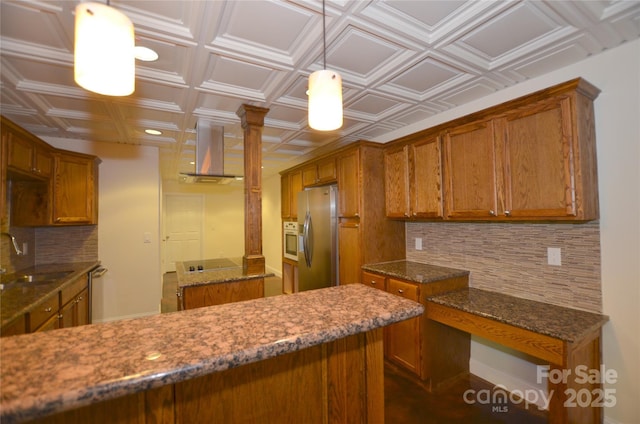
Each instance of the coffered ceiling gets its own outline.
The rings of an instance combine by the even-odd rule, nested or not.
[[[112,0],[109,4],[125,13],[134,22],[137,45],[149,47],[160,53],[157,62],[137,62],[135,94],[127,97],[107,97],[83,91],[73,80],[74,11],[77,1],[1,0],[1,113],[39,136],[158,146],[163,178],[177,178],[178,172],[193,172],[195,121],[203,117],[225,126],[225,172],[242,173],[242,132],[236,112],[243,103],[269,108],[263,134],[264,176],[268,176],[323,151],[361,139],[387,141],[387,134],[461,104],[575,62],[640,37],[640,1],[370,1],[326,0],[327,68],[338,71],[343,78],[344,126],[339,130],[327,133],[310,130],[307,124],[305,95],[309,73],[322,68],[322,2],[318,0],[267,1],[178,1]],[[146,128],[162,130],[161,136],[146,135]]]

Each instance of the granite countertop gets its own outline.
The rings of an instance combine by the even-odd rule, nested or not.
[[[418,283],[429,283],[440,280],[465,276],[470,275],[469,271],[462,270],[438,266],[403,260],[394,261],[372,264],[367,264],[362,266],[363,270],[381,274],[386,276],[398,278]]]
[[[274,276],[274,273],[246,274],[243,268],[243,262],[242,258],[224,258],[220,260],[229,262],[229,266],[222,268],[210,270],[196,271],[188,271],[185,266],[185,262],[176,262],[176,275],[179,289],[190,286],[194,286],[206,284],[214,284],[270,277]]]
[[[92,269],[101,263],[98,261],[90,261],[88,262],[62,263],[38,265],[21,270],[15,273],[2,275],[1,282],[5,283],[14,279],[16,275],[45,273],[65,271],[71,271],[71,273],[64,277],[50,283],[44,284],[35,284],[25,283],[13,285],[5,289],[0,292],[0,305],[1,327],[23,314],[43,301],[53,294],[64,288],[79,276],[87,273]]]
[[[457,309],[541,334],[569,342],[576,342],[608,321],[608,316],[549,304],[494,292],[473,288],[469,288],[437,295],[429,298],[431,302]]]
[[[4,423],[29,419],[181,381],[281,355],[381,327],[422,314],[425,308],[418,303],[359,284],[352,284],[190,310],[139,318],[2,338],[0,373],[1,388],[0,421]]]

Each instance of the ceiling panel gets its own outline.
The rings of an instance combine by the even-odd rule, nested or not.
[[[243,131],[236,112],[243,103],[268,108],[263,131],[264,176],[269,176],[313,156],[360,139],[383,140],[388,133],[522,81],[539,76],[640,36],[640,2],[607,0],[581,1],[450,1],[446,0],[412,1],[381,0],[363,1],[326,1],[327,68],[340,72],[343,79],[344,124],[341,129],[325,133],[312,130],[307,126],[307,76],[323,67],[323,31],[322,4],[319,0],[163,1],[113,0],[109,3],[129,16],[136,29],[136,44],[153,48],[160,56],[156,62],[137,62],[135,94],[124,98],[111,98],[87,92],[73,82],[73,29],[75,0],[1,0],[0,5],[0,112],[37,135],[158,146],[163,178],[176,180],[178,173],[193,169],[195,122],[203,117],[225,126],[226,172],[242,174]],[[157,137],[144,133],[145,128],[157,128],[164,133]]]

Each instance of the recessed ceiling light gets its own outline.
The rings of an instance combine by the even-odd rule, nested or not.
[[[145,129],[145,133],[149,134],[150,135],[161,135],[162,133],[161,131],[153,129]]]
[[[142,61],[146,61],[148,62],[157,60],[159,56],[158,55],[155,51],[149,48],[141,46],[135,46],[135,58]]]

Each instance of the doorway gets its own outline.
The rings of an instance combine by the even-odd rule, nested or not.
[[[204,196],[200,194],[164,194],[163,221],[164,247],[163,258],[164,272],[175,272],[175,264],[182,261],[202,259],[203,247],[204,200]]]

